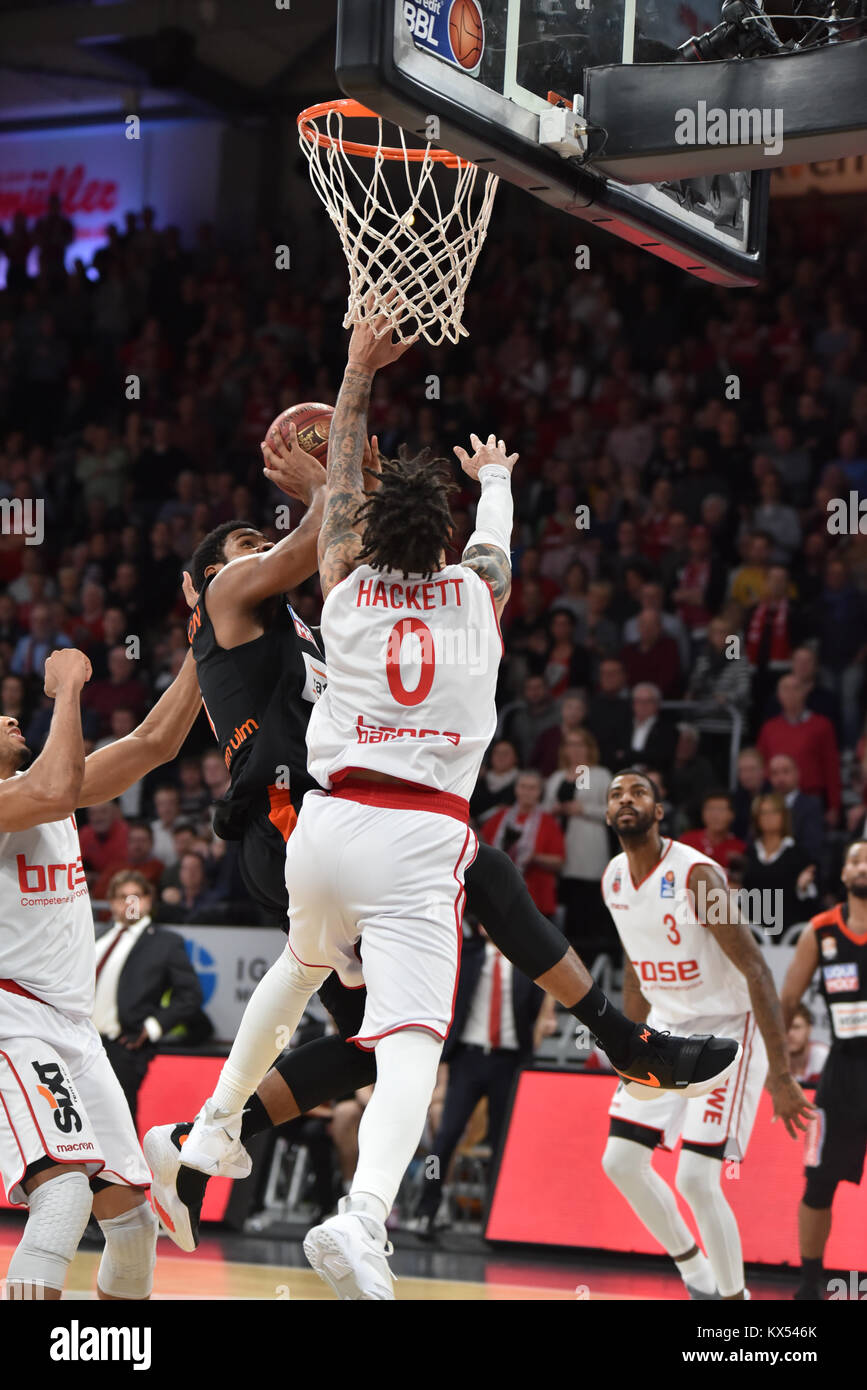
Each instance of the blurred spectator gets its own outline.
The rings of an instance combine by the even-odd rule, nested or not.
[[[687,698],[710,708],[709,712],[715,712],[715,706],[728,705],[744,715],[749,704],[751,685],[751,674],[745,657],[741,652],[741,640],[739,635],[730,633],[724,617],[714,617],[708,624],[705,639],[693,667],[687,690]]]
[[[597,741],[588,731],[578,729],[564,735],[559,767],[546,781],[543,806],[560,820],[565,842],[565,857],[559,885],[560,902],[565,909],[565,934],[576,950],[585,955],[592,955],[603,948],[617,955],[618,939],[601,895],[600,880],[610,856],[609,834],[605,820],[610,770],[600,765]]]
[[[680,620],[695,638],[703,635],[711,614],[717,610],[725,594],[725,570],[711,552],[711,535],[707,526],[695,525],[689,529],[687,547],[681,563],[677,565],[671,576],[671,598],[677,609]]]
[[[559,726],[553,726],[545,731],[537,741],[532,751],[530,762],[544,777],[550,776],[559,765],[561,750],[565,741],[569,734],[582,729],[586,722],[587,706],[584,696],[579,691],[568,691],[561,700],[561,718]]]
[[[787,754],[795,760],[799,770],[801,788],[807,794],[820,796],[824,802],[826,823],[834,825],[839,819],[841,800],[840,768],[836,736],[829,720],[806,709],[806,691],[796,677],[787,675],[777,683],[777,693],[782,709],[781,715],[766,721],[758,732],[757,747],[766,763],[778,753]]]
[[[137,674],[138,662],[130,659],[127,649],[123,646],[116,646],[108,652],[108,677],[104,680],[91,681],[82,691],[82,705],[99,719],[102,732],[107,735],[110,731],[111,716],[114,711],[122,709],[130,711],[137,723],[144,716],[148,702],[148,690]]]
[[[758,890],[762,893],[761,921],[757,924],[768,932],[768,940],[778,944],[781,935],[794,925],[808,919],[815,911],[816,889],[816,866],[804,849],[796,844],[791,832],[791,817],[782,798],[774,792],[757,796],[752,809],[752,841],[747,851],[743,885],[747,891]]]
[[[751,747],[743,748],[738,757],[736,786],[732,797],[735,814],[733,829],[738,838],[747,840],[751,832],[751,822],[752,806],[757,795],[768,787],[764,759],[758,749]]]
[[[155,896],[165,869],[164,863],[153,855],[153,834],[147,822],[131,820],[127,824],[127,838],[126,867],[140,875],[151,885]],[[104,870],[98,877],[94,886],[94,896],[99,899],[107,897],[109,881],[114,875],[114,870]]]
[[[616,656],[601,660],[599,666],[597,691],[592,697],[589,705],[587,722],[599,745],[601,759],[604,765],[614,768],[622,766],[627,759],[632,721],[631,701],[623,664]]]
[[[26,679],[32,676],[41,677],[45,661],[54,649],[72,646],[69,638],[54,627],[48,606],[44,604],[33,604],[30,615],[28,635],[21,637],[16,644],[10,668],[13,673]]]
[[[710,791],[704,797],[701,808],[702,829],[687,830],[679,836],[680,840],[718,863],[727,871],[731,856],[735,854],[742,855],[746,849],[744,842],[730,833],[734,817],[734,810],[731,797],[724,791]]]
[[[182,923],[206,922],[220,899],[209,886],[204,856],[196,851],[188,851],[181,855],[179,864],[178,885],[162,888],[161,903],[168,919]]]
[[[813,712],[824,716],[830,720],[839,731],[840,711],[839,703],[834,694],[819,683],[818,658],[812,647],[803,645],[796,648],[792,653],[790,674],[800,680],[805,690],[806,707]],[[769,700],[764,711],[764,718],[771,718],[781,713],[781,705],[775,692]]]
[[[700,751],[700,733],[694,725],[682,721],[677,724],[677,739],[673,758],[667,779],[670,792],[674,805],[678,808],[677,815],[678,829],[681,821],[685,821],[686,825],[694,825],[699,817],[702,797],[709,785],[713,785],[715,776],[712,764]]]
[[[177,854],[174,844],[174,832],[180,820],[180,798],[176,786],[165,784],[156,788],[154,792],[154,809],[157,815],[150,825],[153,837],[153,851],[155,856],[162,861],[168,869],[177,862]]]
[[[203,780],[201,762],[196,758],[185,758],[181,760],[179,769],[180,777],[179,783],[180,811],[185,820],[196,821],[206,812],[211,800],[208,788]]]
[[[109,720],[110,734],[95,744],[94,751],[107,746],[131,734],[136,726],[136,721],[132,711],[128,709],[119,708],[112,711]],[[141,812],[144,788],[144,783],[142,778],[128,787],[118,798],[119,805],[125,818],[138,817]]]
[[[867,649],[864,638],[867,622],[864,596],[856,591],[849,581],[845,565],[832,556],[826,566],[824,587],[817,602],[816,623],[820,644],[819,651],[823,680],[835,693],[840,703],[842,718],[842,741],[845,748],[853,747],[858,734],[861,689],[863,684],[864,662]]]
[[[652,764],[668,771],[674,758],[677,737],[675,727],[661,712],[661,693],[659,687],[649,682],[642,682],[635,686],[632,693],[632,720],[628,735],[627,762],[646,767]]]
[[[778,754],[770,758],[767,770],[771,789],[782,798],[791,817],[792,833],[796,842],[810,857],[811,862],[819,863],[822,849],[824,827],[822,802],[818,797],[805,794],[799,788],[799,766],[793,757],[783,754]]]
[[[538,740],[546,730],[557,725],[559,721],[559,713],[557,705],[551,697],[542,675],[528,675],[523,684],[523,699],[508,706],[501,713],[497,738],[509,740],[516,747],[522,764],[527,765]]]
[[[816,1086],[828,1056],[830,1049],[828,1045],[811,1037],[813,1022],[812,1014],[805,1004],[801,1003],[795,1008],[787,1033],[787,1045],[790,1071],[793,1078],[801,1085]]]
[[[752,610],[747,625],[745,646],[747,659],[755,673],[753,683],[753,698],[757,708],[763,709],[770,691],[779,675],[791,665],[792,652],[801,634],[800,615],[790,596],[791,587],[787,569],[780,565],[773,565],[768,568],[764,599]]]
[[[121,815],[119,805],[115,800],[89,806],[87,825],[80,830],[79,836],[84,866],[89,876],[98,877],[125,867],[128,856],[128,826]]]
[[[514,745],[507,740],[499,739],[491,746],[470,801],[470,813],[476,824],[483,824],[497,809],[515,804],[515,784],[520,772],[520,765]]]
[[[730,596],[744,608],[749,609],[762,602],[766,595],[769,565],[771,560],[772,544],[770,537],[763,532],[756,532],[746,538],[744,563],[732,573],[729,591]]]
[[[640,600],[643,611],[657,612],[663,633],[674,640],[677,646],[681,670],[685,671],[689,668],[691,648],[689,636],[681,619],[675,615],[664,611],[664,586],[656,581],[648,581],[641,585]],[[623,635],[624,643],[630,644],[637,643],[640,637],[639,630],[638,615],[627,620],[624,626]]]
[[[509,854],[524,876],[530,894],[539,910],[553,919],[557,904],[557,879],[565,858],[565,846],[562,833],[555,819],[540,808],[544,785],[541,775],[531,770],[522,770],[515,784],[515,805],[498,811],[486,821],[482,833],[486,841]]]
[[[678,697],[682,686],[680,661],[677,642],[664,633],[659,612],[647,609],[640,612],[636,619],[637,641],[625,645],[621,654],[628,683],[634,686],[651,678],[660,689],[663,698],[674,699]]]

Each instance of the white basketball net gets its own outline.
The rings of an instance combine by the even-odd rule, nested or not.
[[[378,140],[365,154],[344,135],[345,116],[365,114],[361,108],[346,113],[335,106],[317,115],[306,116],[298,134],[310,168],[312,182],[340,236],[349,267],[350,287],[344,327],[383,314],[387,320],[382,332],[393,331],[402,342],[420,333],[433,346],[468,335],[461,323],[466,290],[487,230],[499,178],[488,173],[473,213],[473,196],[479,169],[471,163],[428,146],[424,151],[407,148],[403,131],[397,126],[400,153],[383,154],[383,119],[368,113],[378,124]],[[407,193],[398,207],[392,192],[396,186]],[[389,164],[393,170],[390,188],[385,176]],[[397,292],[388,305],[385,298],[396,288]]]

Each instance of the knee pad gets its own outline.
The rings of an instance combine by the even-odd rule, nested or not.
[[[676,1190],[693,1209],[696,1203],[712,1203],[721,1197],[721,1163],[718,1158],[691,1150],[682,1148],[675,1180]]]
[[[63,1172],[37,1187],[29,1195],[29,1214],[22,1238],[11,1258],[7,1272],[7,1283],[22,1281],[62,1290],[67,1271],[89,1219],[92,1205],[92,1194],[87,1176],[80,1171]]]
[[[823,1210],[831,1208],[838,1180],[824,1173],[821,1168],[807,1169],[806,1185],[802,1201],[804,1205],[814,1210]]]
[[[152,1290],[158,1222],[147,1200],[116,1217],[100,1221],[99,1225],[105,1237],[106,1243],[99,1267],[97,1284],[102,1292],[118,1299],[141,1300],[148,1298]]]

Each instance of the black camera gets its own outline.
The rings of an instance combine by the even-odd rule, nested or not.
[[[757,56],[777,51],[784,47],[763,10],[754,0],[725,0],[722,6],[722,23],[700,36],[693,36],[677,49],[682,61],[699,62]]]

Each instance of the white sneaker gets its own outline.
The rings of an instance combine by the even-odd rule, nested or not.
[[[183,1164],[213,1176],[221,1176],[237,1179],[248,1177],[252,1168],[252,1160],[240,1140],[242,1110],[233,1115],[226,1115],[216,1110],[213,1100],[209,1099],[197,1117],[187,1140],[183,1147]]]
[[[369,1213],[353,1211],[350,1206],[350,1198],[342,1198],[338,1205],[338,1214],[310,1230],[303,1242],[304,1253],[313,1269],[343,1301],[379,1301],[394,1300],[393,1279],[387,1260],[394,1250],[387,1239],[385,1226]]]
[[[151,1188],[151,1201],[161,1223],[160,1234],[166,1234],[182,1251],[191,1252],[197,1248],[199,1239],[199,1223],[204,1191],[204,1184],[198,1172],[189,1174],[185,1182],[181,1165],[182,1146],[186,1143],[188,1132],[187,1125],[167,1125],[152,1127],[144,1136],[142,1147],[153,1176]]]

